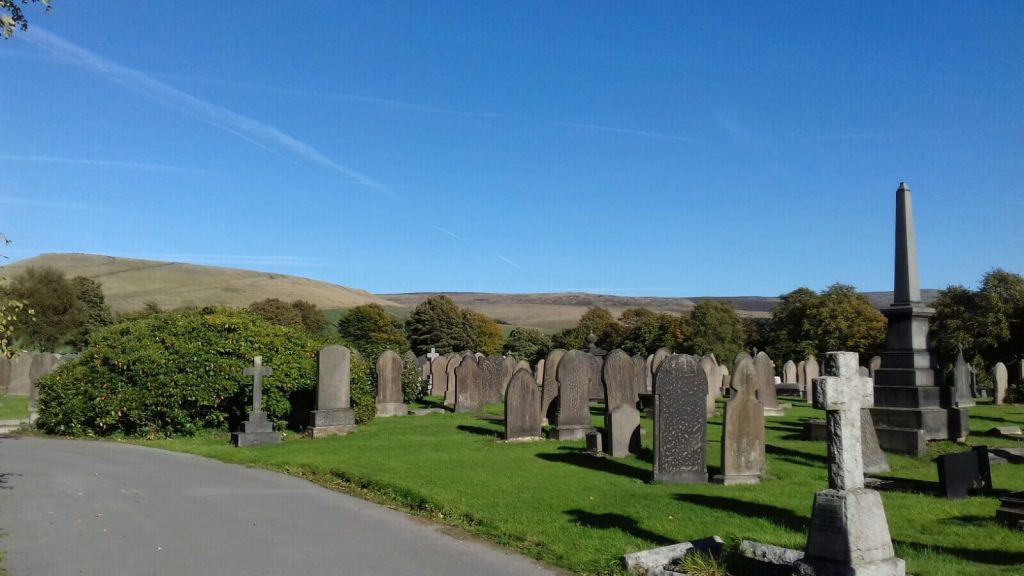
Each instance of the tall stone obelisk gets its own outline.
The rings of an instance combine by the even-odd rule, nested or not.
[[[922,302],[919,282],[914,225],[910,189],[904,182],[897,189],[894,299],[892,305],[882,313],[888,318],[887,336],[880,369],[875,372],[875,405],[872,412],[880,446],[885,450],[922,457],[927,451],[927,441],[939,439],[962,439],[968,434],[968,414],[966,410],[956,408],[955,389],[942,385],[936,362],[930,351],[928,335],[930,318],[935,311]]]

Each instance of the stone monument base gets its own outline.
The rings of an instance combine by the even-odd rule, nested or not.
[[[740,475],[736,474],[726,476],[726,475],[719,474],[712,477],[712,483],[718,484],[729,485],[759,484],[761,480],[761,475],[759,474]]]
[[[332,435],[344,435],[350,433],[356,429],[353,410],[350,408],[336,408],[338,409],[316,410],[310,412],[310,426],[307,430],[307,435],[312,438],[320,438]]]
[[[251,412],[248,420],[242,423],[242,430],[238,432],[233,432],[231,436],[231,443],[236,447],[242,447],[259,445],[281,443],[281,434],[274,431],[272,422],[268,421],[265,411]]]
[[[768,416],[777,417],[785,416],[785,408],[781,406],[775,407],[764,407],[763,412],[764,416]]]
[[[801,576],[905,576],[905,562],[895,556],[880,495],[875,491],[862,488],[847,491],[831,489],[819,491],[815,497],[805,555],[794,564],[794,574]]]
[[[408,409],[405,403],[376,403],[378,417],[403,416],[408,415]]]
[[[586,425],[569,425],[561,426],[561,425],[550,432],[551,438],[561,441],[585,440],[587,434],[593,427]]]
[[[662,472],[658,472],[653,475],[653,481],[658,482],[672,484],[708,483],[708,475],[706,471],[687,471]]]

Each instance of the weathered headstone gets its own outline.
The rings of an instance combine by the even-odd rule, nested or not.
[[[607,440],[605,448],[605,452],[612,457],[621,457],[639,453],[641,448],[640,421],[640,413],[632,404],[620,404],[610,411],[606,418],[606,432]]]
[[[533,372],[534,378],[538,385],[542,387],[544,378],[545,368],[545,359],[542,358],[538,360]]]
[[[728,396],[731,392],[731,375],[728,367],[724,365],[719,365],[719,370],[721,374],[721,386],[720,388],[722,396]]]
[[[482,372],[483,378],[481,384],[484,403],[494,403],[501,402],[503,398],[503,392],[502,388],[503,384],[505,368],[505,359],[499,356],[484,356],[478,358],[478,364]]]
[[[530,366],[528,362],[524,360],[519,360],[513,368],[513,373],[518,370],[523,369],[530,371]]]
[[[615,349],[608,353],[605,359],[603,367],[604,393],[604,400],[608,413],[623,404],[635,404],[633,385],[634,369],[633,361],[626,352],[620,349]]]
[[[504,359],[504,366],[503,379],[501,387],[501,397],[504,398],[507,387],[512,377],[518,369],[519,360],[512,356],[506,356]],[[529,367],[528,362],[527,365]]]
[[[718,375],[718,366],[713,356],[706,354],[700,360],[700,367],[705,373],[708,385],[708,393],[706,399],[706,414],[707,418],[711,418],[715,416],[716,406],[715,402],[720,393],[720,378]]]
[[[708,481],[706,452],[707,448],[706,409],[707,381],[705,373],[700,367],[696,358],[685,355],[672,355],[665,359],[657,370],[654,386],[654,433],[653,480],[670,483],[704,483]]]
[[[865,474],[875,474],[886,473],[890,471],[887,456],[880,446],[877,437],[870,408],[861,408],[861,424],[863,469]]]
[[[862,377],[870,377],[870,372],[869,368],[864,366],[860,366],[859,368],[858,366],[858,375]]]
[[[761,481],[765,466],[765,436],[763,403],[758,397],[758,389],[762,382],[753,363],[748,359],[744,359],[735,367],[731,384],[733,392],[725,406],[721,443],[721,451],[722,473],[714,477],[715,482],[726,484],[752,484]]]
[[[10,383],[8,389],[8,394],[14,396],[29,396],[31,391],[31,386],[30,375],[33,362],[35,357],[34,353],[26,351],[21,351],[11,359],[11,372]]]
[[[797,382],[800,386],[802,392],[806,391],[807,384],[805,380],[805,361],[801,360],[797,365]]]
[[[445,399],[444,404],[454,406],[456,402],[456,370],[465,357],[461,354],[452,354],[446,366],[446,382]]]
[[[385,350],[379,357],[376,364],[377,378],[377,396],[376,401],[377,415],[382,417],[407,415],[408,409],[404,403],[401,377],[402,373],[402,361],[400,356],[392,350]]]
[[[953,382],[955,390],[956,405],[962,407],[969,407],[975,405],[970,388],[970,370],[964,358],[961,349],[955,362],[953,373]]]
[[[321,349],[318,356],[318,376],[316,409],[310,412],[310,427],[308,432],[311,437],[318,438],[330,435],[341,435],[349,433],[355,429],[354,413],[350,405],[350,351],[341,345],[329,345]]]
[[[782,381],[786,384],[792,384],[797,383],[797,365],[791,360],[787,360],[783,366],[782,371]]]
[[[262,409],[262,389],[263,377],[272,375],[272,369],[262,365],[262,356],[255,356],[253,366],[244,368],[243,375],[253,377],[252,409],[247,421],[243,422],[241,431],[231,433],[231,443],[236,447],[242,447],[266,444],[279,443],[281,439],[280,433],[274,431],[274,424],[267,419],[267,415]]]
[[[1008,372],[1005,364],[1001,362],[997,362],[992,369],[991,373],[994,389],[994,404],[1001,405],[1005,403],[1008,385]],[[12,384],[13,387],[13,379]]]
[[[558,363],[557,377],[559,385],[558,397],[559,401],[558,422],[554,436],[559,440],[583,440],[586,434],[591,428],[589,401],[590,382],[593,376],[593,357],[585,352],[574,350],[566,353]]]
[[[603,378],[603,367],[604,357],[595,355],[591,352],[587,352],[590,363],[591,371],[589,395],[589,399],[593,401],[603,401],[605,396]],[[606,353],[602,349],[601,353]]]
[[[644,388],[646,384],[646,378],[645,374],[647,369],[646,359],[642,356],[634,356],[633,359],[634,366],[633,387],[633,402],[635,407],[639,401],[639,396],[644,393]]]
[[[558,401],[559,387],[557,377],[557,371],[559,363],[567,351],[563,349],[555,349],[549,352],[545,360],[542,388],[542,416],[548,423],[553,425],[557,424]]]
[[[653,394],[653,363],[654,355],[652,354],[646,358],[645,367],[646,370],[644,383],[643,394],[648,395]]]
[[[783,416],[785,413],[784,409],[778,403],[775,384],[774,365],[772,361],[768,355],[762,351],[757,353],[753,362],[758,382],[756,390],[763,407],[765,416]]]
[[[804,362],[805,401],[812,403],[815,396],[814,393],[815,380],[820,376],[820,367],[816,358],[812,353]]]
[[[447,375],[446,371],[449,359],[449,357],[444,355],[439,355],[431,360],[430,369],[431,389],[430,394],[436,396],[444,396],[447,388]]]
[[[505,401],[505,425],[506,429],[505,438],[510,441],[537,439],[541,437],[541,392],[529,370],[517,370],[513,375],[506,390]]]
[[[655,377],[662,363],[667,358],[673,354],[672,351],[667,348],[662,347],[662,348],[657,349],[653,355],[651,368],[652,366],[651,374]],[[652,390],[653,388],[653,381],[652,383]]]
[[[11,375],[11,360],[7,357],[0,354],[0,394],[7,394],[10,385]]]
[[[828,376],[818,379],[815,388],[815,406],[826,411],[829,433],[828,456],[829,467],[828,472],[829,489],[819,491],[815,496],[805,554],[794,566],[798,574],[810,576],[845,576],[869,573],[874,576],[905,576],[905,563],[895,556],[881,499],[877,492],[864,488],[861,437],[861,410],[873,404],[873,381],[857,375],[858,357],[856,353],[829,352],[826,367]]]
[[[482,384],[484,376],[475,356],[464,356],[455,371],[455,412],[480,412],[484,403]]]

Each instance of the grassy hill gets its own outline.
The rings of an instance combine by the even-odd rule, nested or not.
[[[0,267],[0,277],[12,278],[29,266],[50,266],[64,271],[67,276],[85,276],[101,283],[108,303],[114,311],[140,309],[148,302],[156,302],[162,309],[193,305],[223,305],[243,307],[255,301],[275,297],[289,302],[298,299],[307,300],[322,308],[348,308],[362,304],[377,303],[386,306],[395,306],[390,302],[365,291],[294,276],[227,268],[84,254],[44,254]]]

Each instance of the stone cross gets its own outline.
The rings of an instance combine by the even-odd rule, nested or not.
[[[851,490],[864,487],[861,427],[861,409],[873,406],[873,382],[871,378],[860,376],[858,370],[859,364],[857,352],[828,352],[826,363],[826,376],[816,379],[814,406],[826,411],[830,436],[828,447],[829,467],[828,476],[830,488],[837,490]]]
[[[262,380],[264,376],[268,376],[272,374],[272,368],[262,366],[262,356],[255,356],[253,366],[247,367],[243,370],[243,374],[247,376],[252,376],[254,380],[253,389],[253,407],[252,411],[255,413],[260,412],[262,408]]]
[[[431,363],[435,358],[436,358],[440,356],[436,351],[436,350],[433,346],[430,351],[426,356]]]

